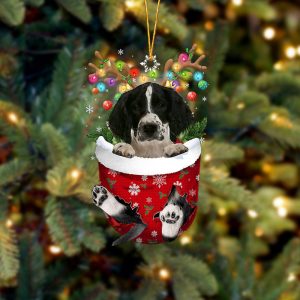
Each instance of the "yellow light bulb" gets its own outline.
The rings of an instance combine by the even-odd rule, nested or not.
[[[192,240],[190,236],[186,235],[183,235],[182,237],[181,235],[180,242],[183,246],[184,245],[190,244]]]
[[[284,67],[284,66],[283,62],[279,61],[275,63],[273,67],[274,67],[275,70],[279,71],[283,69]]]
[[[129,8],[135,8],[137,5],[138,4],[136,0],[126,0],[125,3],[126,7]]]
[[[264,38],[268,40],[272,40],[275,36],[276,32],[274,28],[272,27],[268,27],[264,29],[263,34]]]
[[[127,85],[125,84],[120,84],[118,88],[119,92],[121,93],[125,93],[127,90]]]
[[[270,116],[270,118],[273,122],[274,121],[278,118],[278,114],[276,113],[272,113]]]
[[[256,228],[255,230],[255,234],[258,238],[259,237],[263,236],[264,232],[261,228]]]
[[[285,49],[285,53],[286,57],[288,57],[290,59],[294,58],[296,55],[296,49],[292,46],[290,46]]]
[[[7,117],[9,121],[10,122],[14,124],[17,124],[19,120],[19,119],[16,113],[12,112],[9,112],[7,115]]]
[[[283,206],[285,202],[285,201],[284,197],[280,196],[279,196],[275,198],[274,198],[273,202],[273,206],[279,208]]]
[[[50,253],[55,254],[60,254],[62,250],[61,249],[59,246],[55,245],[50,245],[49,248]]]
[[[97,70],[97,74],[99,77],[103,77],[107,74],[106,73],[104,69],[101,69]]]
[[[236,6],[241,6],[243,4],[243,0],[232,0],[232,4]]]
[[[297,53],[300,57],[300,44],[297,48]]]
[[[258,217],[258,213],[254,210],[248,210],[248,215],[249,217],[254,219]]]
[[[287,216],[288,212],[286,208],[284,207],[279,207],[277,211],[279,217],[280,215],[281,218],[285,218]]]
[[[210,154],[206,154],[204,157],[204,161],[208,162],[211,161],[212,158]]]
[[[241,102],[237,104],[237,108],[241,110],[245,108],[245,104],[242,102]]]
[[[297,278],[295,274],[294,273],[290,273],[288,276],[287,280],[288,282],[292,282],[296,280]]]
[[[160,279],[164,280],[168,280],[170,278],[170,274],[169,270],[165,268],[161,268],[159,271],[159,275]]]
[[[78,179],[80,177],[81,173],[82,172],[78,169],[75,168],[71,170],[70,174],[73,179]]]
[[[6,224],[5,224],[7,228],[11,228],[13,225],[13,223],[11,219],[7,219]]]
[[[227,213],[226,209],[222,207],[223,208],[219,208],[218,210],[218,214],[221,216],[225,216]]]

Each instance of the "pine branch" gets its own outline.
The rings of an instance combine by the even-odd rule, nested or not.
[[[49,197],[45,209],[46,221],[49,228],[50,234],[54,242],[58,244],[67,256],[72,256],[80,252],[80,243],[76,234],[76,230],[77,226],[76,222],[68,212],[67,214],[63,204],[63,200],[59,200],[53,197]]]
[[[7,228],[5,222],[1,221],[0,224],[0,278],[3,280],[7,280],[12,278],[16,276],[19,269],[19,259],[18,261],[19,252],[17,247],[16,236],[14,230],[10,228]]]
[[[13,183],[18,180],[21,176],[28,172],[28,169],[30,165],[30,163],[21,159],[16,158],[2,165],[0,165],[0,186],[3,186],[9,183]]]
[[[141,284],[136,292],[134,293],[133,298],[135,300],[150,300],[157,299],[158,295],[161,292],[159,291],[163,291],[164,287],[161,281],[150,279],[145,279]]]
[[[123,1],[115,0],[101,0],[102,4],[102,6],[100,10],[100,17],[103,23],[103,26],[109,31],[113,31],[119,27],[123,21],[125,13],[125,9]]]
[[[35,299],[39,299],[42,297],[43,293],[44,278],[45,276],[43,256],[43,250],[39,242],[29,235],[25,235],[22,239],[20,245],[20,270],[18,278],[18,282],[17,295],[16,299],[19,300]]]
[[[9,25],[14,26],[20,25],[23,21],[25,13],[25,7],[23,1],[19,0],[1,0],[0,5],[0,20]]]
[[[205,118],[201,121],[198,121],[189,126],[188,128],[179,135],[180,140],[181,140],[184,142],[188,141],[194,138],[201,138],[206,127],[207,123],[207,118]]]
[[[56,0],[56,2],[57,2],[63,7],[71,14],[80,20],[84,23],[89,23],[92,17],[90,9],[85,0]]]

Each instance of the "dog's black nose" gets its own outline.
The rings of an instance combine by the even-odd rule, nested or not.
[[[149,137],[153,136],[156,131],[157,131],[158,127],[157,125],[152,123],[147,123],[149,124],[144,124],[142,128],[143,133],[147,136]]]

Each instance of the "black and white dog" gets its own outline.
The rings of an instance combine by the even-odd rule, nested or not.
[[[191,123],[193,118],[190,110],[188,106],[177,92],[170,88],[165,87],[155,83],[145,83],[123,94],[116,104],[109,118],[109,126],[113,134],[121,138],[125,142],[116,144],[113,149],[114,153],[122,156],[129,157],[137,156],[144,157],[171,157],[187,151],[187,148],[182,144],[174,144],[177,135],[187,128]]]
[[[184,194],[182,197],[177,191],[175,185],[173,185],[166,204],[162,211],[158,212],[154,215],[154,218],[159,218],[162,223],[162,236],[165,241],[172,241],[177,238],[180,229],[186,222],[195,209],[190,206],[186,199],[188,194]]]
[[[110,193],[105,187],[96,185],[93,189],[93,200],[96,206],[100,207],[104,212],[115,219],[120,223],[125,224],[135,224],[127,233],[123,235],[113,242],[112,246],[131,240],[135,238],[142,233],[147,226],[142,221],[140,216],[137,211],[138,207],[132,209],[129,203],[127,203],[122,199]]]

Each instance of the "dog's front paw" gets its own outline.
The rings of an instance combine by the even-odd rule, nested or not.
[[[101,206],[103,203],[108,197],[108,192],[106,188],[102,186],[97,185],[95,186],[94,187],[92,193],[93,199],[93,203],[94,201],[95,205],[101,207]]]
[[[188,151],[188,149],[185,145],[181,144],[170,144],[164,148],[164,156],[169,157],[177,156],[178,155],[184,153]]]
[[[113,153],[124,157],[133,158],[131,157],[135,156],[135,151],[131,145],[126,143],[119,143],[115,145],[113,149]]]

